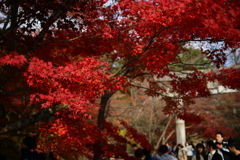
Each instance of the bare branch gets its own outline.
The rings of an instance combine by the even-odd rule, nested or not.
[[[176,130],[172,130],[168,135],[164,142],[165,144],[167,142],[172,135]]]
[[[153,91],[151,89],[141,86],[135,85],[131,85],[131,86],[144,89],[149,90],[155,94],[159,95],[163,97],[167,97],[175,99],[180,99],[182,98],[168,96],[163,94],[159,92]]]
[[[155,147],[156,150],[158,148],[163,137],[164,136],[165,136],[166,131],[168,128],[172,120],[173,116],[171,114],[168,120],[167,125],[166,125],[162,134],[159,138],[159,139]]]

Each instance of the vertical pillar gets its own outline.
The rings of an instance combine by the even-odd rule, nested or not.
[[[186,138],[185,123],[185,121],[180,119],[176,119],[176,140],[177,144],[183,144],[181,145],[185,146]]]

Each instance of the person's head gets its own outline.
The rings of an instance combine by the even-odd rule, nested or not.
[[[132,147],[134,151],[138,149],[137,145],[135,144],[133,144]]]
[[[206,144],[206,147],[208,151],[215,150],[217,149],[215,148],[217,148],[215,143],[211,140],[208,140]]]
[[[190,145],[189,144],[188,142],[185,142],[185,145],[186,147]]]
[[[221,143],[223,142],[224,136],[222,132],[218,132],[215,134],[215,138],[216,142]]]
[[[228,147],[230,151],[236,154],[237,151],[240,151],[240,142],[238,140],[234,139],[229,139],[228,142]]]
[[[202,143],[198,143],[196,146],[196,152],[201,153],[203,152],[205,147],[204,146]]]
[[[134,153],[135,157],[140,158],[138,159],[145,157],[145,155],[143,151],[143,149],[139,148],[137,148]]]
[[[158,150],[158,151],[160,154],[164,154],[168,152],[168,147],[165,145],[161,145]]]
[[[175,147],[176,146],[176,142],[174,142],[176,141],[172,142],[172,146]]]
[[[183,145],[181,144],[179,144],[177,145],[178,149],[182,149],[183,147]]]

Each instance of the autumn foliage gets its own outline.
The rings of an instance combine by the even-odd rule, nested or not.
[[[240,35],[239,11],[240,2],[236,0],[207,0],[203,1],[193,0],[125,0],[113,1],[95,0],[91,1],[87,0],[20,0],[14,1],[4,0],[0,2],[1,19],[0,42],[1,87],[0,101],[11,118],[0,120],[6,126],[1,129],[1,134],[6,134],[22,130],[30,124],[30,116],[37,114],[32,131],[41,131],[39,145],[44,152],[51,152],[64,157],[75,157],[76,153],[90,157],[93,151],[98,155],[110,156],[114,154],[118,154],[127,159],[126,145],[130,143],[127,138],[118,134],[119,128],[108,123],[100,118],[104,112],[107,103],[101,103],[101,99],[104,95],[114,93],[119,90],[126,91],[131,84],[132,80],[142,80],[147,78],[149,83],[146,93],[150,96],[162,96],[167,104],[163,111],[167,114],[176,114],[179,118],[197,120],[197,116],[188,113],[185,107],[195,102],[191,98],[211,96],[207,86],[207,81],[219,81],[223,86],[235,89],[239,89],[238,81],[240,73],[238,69],[223,69],[218,72],[213,71],[206,73],[199,70],[192,64],[186,64],[180,60],[180,52],[185,49],[185,45],[191,42],[219,43],[219,49],[206,48],[203,44],[199,46],[203,54],[218,68],[226,62],[226,50],[230,48],[239,47]],[[123,126],[129,131],[130,138],[134,139],[145,147],[150,147],[145,139],[123,122]],[[177,66],[186,65],[190,71],[179,74],[174,70],[170,70],[170,66]],[[172,81],[168,88],[162,83],[155,82],[166,76],[170,77]],[[42,118],[38,114],[45,112],[49,114],[48,118]],[[29,123],[20,121],[19,117],[27,119]],[[21,122],[16,128],[13,122]],[[95,152],[98,145],[99,154]]]

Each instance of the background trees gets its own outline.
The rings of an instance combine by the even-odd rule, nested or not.
[[[165,114],[176,114],[178,118],[197,120],[197,116],[189,112],[185,107],[193,103],[193,98],[210,96],[210,92],[207,87],[207,81],[218,81],[223,85],[230,88],[239,89],[238,81],[239,75],[238,69],[225,69],[219,72],[202,73],[195,65],[182,63],[180,54],[184,52],[186,44],[193,41],[212,43],[223,42],[218,49],[207,48],[201,47],[202,52],[210,62],[218,68],[226,62],[225,50],[239,46],[239,1],[217,1],[212,0],[202,1],[189,0],[177,1],[141,1],[123,0],[111,3],[103,1],[66,1],[62,0],[56,1],[36,0],[26,1],[16,1],[7,0],[0,2],[1,20],[0,42],[1,48],[1,74],[8,76],[1,78],[1,102],[4,125],[1,129],[1,134],[14,133],[31,124],[36,124],[23,130],[29,129],[37,134],[41,133],[40,147],[46,152],[50,151],[62,156],[75,157],[82,155],[90,155],[94,150],[94,159],[100,159],[102,155],[118,154],[127,158],[125,151],[126,144],[131,143],[128,138],[138,141],[144,147],[150,147],[144,136],[138,135],[136,131],[125,123],[121,123],[129,131],[125,138],[118,134],[119,129],[105,121],[105,117],[108,101],[115,92],[119,90],[127,91],[127,87],[137,87],[134,82],[146,80],[149,84],[145,90],[145,94],[156,97],[161,96],[166,104],[163,110]],[[183,64],[192,72],[179,72],[173,68]],[[156,81],[167,76],[171,78],[172,82]],[[180,103],[184,107],[179,107]],[[172,96],[168,96],[170,92]]]

